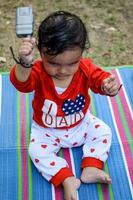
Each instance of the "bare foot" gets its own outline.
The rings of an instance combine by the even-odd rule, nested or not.
[[[104,172],[104,171],[94,167],[85,167],[82,172],[81,177],[81,181],[85,183],[95,183],[97,182],[102,183],[111,184],[111,179],[108,174]]]
[[[70,177],[66,178],[62,184],[64,188],[64,196],[65,200],[77,200],[77,193],[76,193],[78,189],[79,188],[81,183],[80,180],[74,177]]]

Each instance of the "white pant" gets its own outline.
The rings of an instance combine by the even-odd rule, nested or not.
[[[104,122],[90,114],[90,112],[88,111],[81,123],[76,126],[76,127],[65,130],[56,129],[52,128],[44,128],[38,125],[37,123],[33,122],[31,130],[31,136],[29,148],[29,153],[32,160],[37,169],[41,172],[42,176],[48,180],[48,181],[63,168],[68,166],[67,161],[61,157],[57,156],[57,153],[61,147],[66,148],[70,148],[79,146],[83,145],[83,158],[86,157],[90,157],[98,159],[104,162],[106,161],[110,147],[111,143],[111,131],[110,129]]]

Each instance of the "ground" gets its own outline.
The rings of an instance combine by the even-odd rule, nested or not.
[[[129,65],[133,65],[133,0],[73,0],[63,0],[65,1],[53,0],[48,1],[46,0],[11,0],[0,0],[0,57],[6,58],[6,64],[0,64],[0,71],[8,71],[14,62],[10,52],[9,47],[12,46],[17,55],[17,52],[20,40],[16,37],[15,30],[15,16],[16,8],[22,6],[32,6],[34,11],[35,19],[35,28],[34,35],[36,35],[39,24],[47,15],[54,11],[59,10],[64,10],[69,11],[75,14],[79,15],[86,25],[89,32],[89,36],[91,43],[91,47],[87,56],[88,56],[94,59],[94,63],[103,66],[110,66]],[[36,54],[36,58],[40,55]]]

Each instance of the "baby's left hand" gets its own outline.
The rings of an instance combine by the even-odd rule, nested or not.
[[[113,96],[117,95],[117,94],[120,89],[122,85],[118,85],[118,83],[115,76],[114,75],[110,75],[109,77],[103,80],[102,86],[102,90],[105,94],[106,95]]]

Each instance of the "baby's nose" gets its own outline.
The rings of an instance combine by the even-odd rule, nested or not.
[[[60,66],[59,72],[63,74],[65,74],[67,71],[67,67],[65,66]]]

